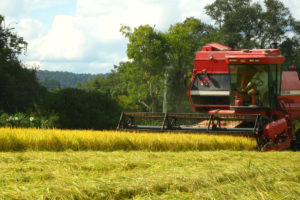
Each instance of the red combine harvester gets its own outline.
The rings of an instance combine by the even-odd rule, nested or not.
[[[294,66],[292,71],[282,71],[283,57],[278,49],[258,49],[232,50],[230,47],[213,42],[203,46],[201,51],[197,52],[194,61],[194,68],[192,74],[191,81],[188,87],[188,95],[191,106],[195,113],[142,113],[126,112],[122,113],[117,129],[172,131],[186,131],[190,132],[238,135],[242,135],[255,137],[259,148],[265,150],[282,150],[291,147],[300,148],[300,82]]]

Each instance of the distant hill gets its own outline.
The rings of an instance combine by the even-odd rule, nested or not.
[[[36,73],[38,81],[44,86],[49,89],[64,88],[77,88],[77,84],[78,82],[82,83],[87,80],[95,78],[97,76],[104,76],[107,74],[99,74],[95,75],[91,74],[80,74],[68,72],[55,71],[41,70],[40,70],[36,72]]]

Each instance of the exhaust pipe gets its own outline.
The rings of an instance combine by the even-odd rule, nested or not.
[[[272,48],[273,49],[278,49],[278,43],[276,42],[274,42],[271,44]]]

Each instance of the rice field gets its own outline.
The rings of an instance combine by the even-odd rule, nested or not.
[[[112,131],[38,129],[0,128],[0,199],[21,199],[25,200],[38,199],[98,199],[103,200],[126,199],[189,199],[223,200],[232,199],[270,199],[295,200],[300,199],[300,152],[285,151],[281,152],[262,152],[256,151],[256,140],[249,138],[217,135],[193,134],[132,133]]]
[[[61,151],[70,150],[77,151],[86,150],[109,151],[123,150],[128,151],[132,150],[155,151],[192,151],[215,150],[255,150],[257,145],[255,139],[251,138],[218,135],[196,134],[172,133],[134,133],[114,131],[73,130],[43,129],[32,129],[10,128],[0,128],[0,151],[25,151],[29,150],[38,151]]]
[[[233,151],[203,151],[169,152],[129,151],[115,151],[111,152],[93,151],[73,151],[69,150],[62,152],[33,151],[19,152],[0,152],[0,199],[21,199],[25,200],[40,199],[94,199],[100,200],[129,199],[152,199],[156,200],[163,199],[171,199],[188,200],[192,199],[219,200],[255,200],[259,199],[272,200],[300,200],[300,152],[281,152]]]

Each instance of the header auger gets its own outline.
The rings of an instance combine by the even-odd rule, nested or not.
[[[191,106],[195,113],[144,113],[126,112],[122,113],[117,129],[139,130],[172,131],[220,134],[241,135],[255,137],[258,143],[258,147],[264,150],[282,150],[288,148],[300,148],[300,82],[294,66],[292,71],[282,71],[283,57],[278,49],[254,49],[232,50],[230,47],[213,42],[203,46],[201,51],[197,52],[194,61],[194,66],[190,83],[188,87],[188,95]]]

